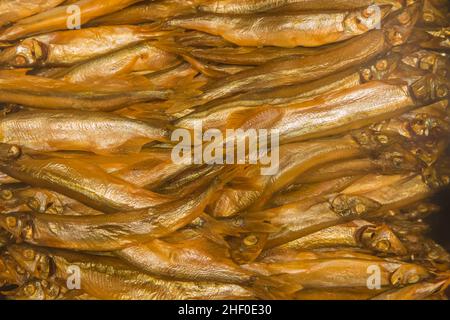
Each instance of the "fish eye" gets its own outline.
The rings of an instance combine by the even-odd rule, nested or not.
[[[36,255],[33,249],[25,249],[23,253],[23,257],[27,260],[32,260],[34,259]]]
[[[13,198],[13,194],[11,190],[2,190],[0,194],[3,199],[6,200],[11,200]]]
[[[31,283],[27,285],[24,288],[24,292],[26,296],[33,296],[36,292],[36,286],[33,284]]]
[[[22,66],[27,64],[27,58],[22,55],[17,55],[14,59],[14,63],[19,66]]]
[[[375,245],[376,248],[381,251],[384,252],[388,251],[391,247],[391,243],[387,240],[379,240]]]

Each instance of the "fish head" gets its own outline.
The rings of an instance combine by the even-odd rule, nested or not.
[[[33,238],[33,228],[30,216],[25,213],[14,213],[8,214],[2,213],[4,214],[0,214],[0,227],[1,227],[15,237],[17,241],[31,241]]]
[[[38,213],[53,214],[63,214],[64,208],[62,202],[55,193],[44,189],[36,189],[33,188],[25,190],[21,193],[21,197],[31,210]]]
[[[450,164],[448,159],[438,161],[438,162],[431,166],[424,169],[422,173],[423,179],[428,186],[432,189],[439,189],[450,185]]]
[[[421,77],[411,84],[411,89],[414,96],[417,100],[423,103],[431,103],[437,100],[449,98],[450,86],[450,79],[435,74],[429,73]]]
[[[0,287],[10,286],[12,285],[16,285],[20,283],[28,278],[28,274],[25,269],[20,266],[11,256],[8,252],[3,252],[0,256]]]
[[[359,35],[371,30],[378,28],[379,30],[381,27],[381,22],[384,17],[391,11],[392,7],[391,5],[386,5],[380,6],[376,5],[372,5],[360,11],[353,11],[348,14],[345,18],[343,23],[345,32],[350,35]]]
[[[43,61],[47,58],[47,50],[46,46],[42,43],[34,39],[26,39],[21,42],[15,46],[4,49],[0,54],[0,65],[4,65],[12,67],[22,68],[25,67],[31,67],[36,65]]]
[[[448,76],[448,71],[450,68],[450,63],[446,57],[442,56],[437,53],[433,51],[425,50],[420,50],[407,54],[402,58],[402,62],[412,67],[437,74],[444,77]]]
[[[231,256],[234,261],[239,264],[243,264],[247,263],[252,262],[260,255],[266,243],[267,239],[267,234],[257,233],[253,233],[249,234],[244,234],[240,237],[229,240],[230,249]]]
[[[393,53],[388,56],[377,60],[374,64],[361,68],[360,71],[361,78],[366,82],[376,80],[383,80],[388,79],[391,74],[397,67],[401,57],[400,54]]]
[[[61,291],[61,287],[57,285],[46,280],[41,280],[37,279],[28,282],[14,290],[14,292],[7,294],[14,299],[19,300],[51,300],[56,299],[59,295]]]
[[[380,225],[378,226],[369,226],[363,229],[361,236],[361,241],[363,245],[373,250],[386,254],[393,254],[401,256],[407,254],[406,248],[395,234],[388,226],[384,225]]]
[[[392,46],[398,46],[403,44],[407,41],[411,34],[415,25],[419,18],[420,14],[421,3],[414,3],[390,17],[384,26],[385,33],[388,43]]]
[[[1,143],[0,144],[0,162],[5,161],[9,161],[14,160],[20,157],[21,153],[21,150],[19,146]]]
[[[419,282],[429,277],[430,275],[426,268],[418,265],[407,264],[403,264],[398,268],[393,273],[390,278],[391,284],[395,286],[400,286],[410,284],[414,284]]]
[[[0,188],[0,200],[2,200],[0,205],[0,209],[3,213],[20,212],[27,212],[31,210],[27,204],[27,199],[23,197],[23,192],[27,189],[10,187],[8,188]]]
[[[7,247],[8,252],[23,269],[33,276],[39,279],[48,279],[55,273],[56,269],[55,264],[52,258],[47,254],[43,251],[38,250],[34,247],[26,245],[11,245]]]
[[[357,196],[342,194],[340,194],[330,200],[331,209],[336,213],[340,215],[345,218],[354,217],[354,218],[363,216],[373,212],[377,210],[381,207],[381,204],[369,198],[361,196]]]
[[[383,172],[395,173],[400,172],[408,171],[412,171],[416,170],[419,166],[416,158],[412,154],[405,150],[400,146],[395,145],[392,150],[388,150],[380,154],[376,160],[374,160],[377,165],[382,168]]]

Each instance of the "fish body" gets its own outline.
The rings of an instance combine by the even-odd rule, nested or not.
[[[0,3],[0,26],[8,25],[9,24],[39,13],[55,7],[64,2],[64,0],[2,0]]]
[[[252,273],[242,269],[230,260],[226,258],[226,249],[220,247],[200,236],[196,235],[184,237],[182,234],[178,241],[174,235],[175,240],[157,240],[124,249],[116,253],[120,258],[145,271],[158,276],[168,276],[175,279],[189,281],[208,281],[243,284],[252,284],[256,279]]]
[[[145,87],[141,84],[135,84],[123,82],[115,83],[108,85],[108,80],[105,81],[104,86],[100,90],[94,89],[86,84],[82,85],[68,83],[64,81],[46,78],[37,76],[25,75],[15,72],[9,72],[2,71],[0,74],[0,102],[16,104],[27,106],[40,109],[70,109],[92,111],[113,111],[127,106],[133,104],[141,102],[167,99],[170,95],[171,91],[152,88],[151,85]]]
[[[114,251],[166,236],[179,229],[184,227],[200,216],[216,191],[225,183],[218,176],[213,182],[204,186],[185,198],[172,201],[162,205],[156,205],[144,210],[112,213],[108,215],[88,216],[59,216],[44,214],[39,215],[23,213],[12,214],[9,219],[5,216],[1,217],[0,225],[7,227],[9,231],[17,235],[22,234],[27,242],[32,244],[50,247],[92,251]],[[135,206],[139,205],[137,197],[132,201],[127,202]],[[5,220],[17,221],[14,226]]]
[[[287,85],[309,82],[366,62],[385,51],[388,47],[384,34],[381,30],[374,30],[356,39],[352,39],[343,46],[337,49],[313,56],[299,57],[288,57],[268,62],[252,69],[243,71],[219,80],[202,88],[204,92],[194,105],[201,105],[213,100],[230,96],[239,93]]]
[[[364,33],[375,28],[381,21],[381,15],[377,15],[375,10],[365,9],[365,16],[362,11],[349,11],[318,13],[314,12],[305,14],[304,13],[267,15],[253,15],[249,16],[231,15],[198,14],[194,16],[175,18],[167,22],[171,26],[182,27],[221,36],[226,40],[240,46],[256,47],[269,46],[292,48],[300,46],[309,47],[315,47],[345,40]]]
[[[178,299],[183,300],[206,299],[204,300],[231,298],[254,298],[254,293],[238,285],[230,284],[222,284],[211,282],[185,282],[162,279],[151,276],[123,263],[119,259],[108,257],[99,257],[56,250],[48,250],[32,247],[13,246],[10,250],[26,269],[31,271],[36,276],[44,279],[48,277],[48,273],[39,272],[34,261],[42,261],[41,266],[51,264],[55,267],[53,278],[64,281],[67,277],[67,271],[70,266],[75,266],[79,268],[82,281],[82,290],[90,296],[100,299],[125,300],[167,300]],[[30,260],[29,256],[31,252],[35,256]],[[25,258],[23,252],[27,252]]]
[[[135,43],[149,39],[165,35],[165,32],[159,32],[155,30],[154,26],[142,26],[125,25],[121,26],[102,26],[94,28],[86,28],[78,30],[58,31],[26,38],[15,45],[4,49],[0,54],[0,64],[19,68],[28,67],[67,67],[87,60],[122,48]]]
[[[200,4],[198,8],[199,11],[223,14],[246,14],[271,11],[272,12],[308,11],[321,10],[344,10],[367,7],[374,5],[392,5],[394,9],[398,9],[402,7],[402,1],[392,0],[350,0],[352,1],[344,0],[331,1],[323,0],[239,0],[214,0],[204,4]]]
[[[151,207],[172,200],[169,196],[161,195],[138,187],[119,178],[112,176],[101,170],[98,166],[73,159],[60,159],[56,158],[44,159],[34,159],[29,157],[25,157],[14,162],[2,164],[0,170],[7,173],[7,174],[31,185],[41,188],[46,188],[56,191],[73,198],[95,209],[108,212],[123,211],[129,211],[138,209]]]
[[[176,55],[163,51],[152,45],[152,41],[147,41],[118,50],[106,55],[94,58],[91,60],[63,71],[62,73],[57,75],[57,78],[69,82],[76,83],[93,81],[98,79],[130,74],[130,73],[144,71],[157,71],[171,67],[179,63]]]
[[[38,151],[56,151],[61,150],[84,151],[97,153],[138,152],[143,145],[152,141],[168,141],[168,130],[161,126],[123,117],[109,113],[95,112],[71,111],[27,111],[14,113],[0,119],[0,141],[4,143],[15,144]]]
[[[83,24],[95,18],[124,8],[140,1],[141,0],[112,0],[107,2],[98,0],[81,0],[72,4],[56,7],[27,18],[21,20],[14,25],[6,29],[0,36],[0,40],[5,41],[11,41],[31,35],[65,29],[68,29],[68,18],[70,18],[70,14],[74,14],[73,9],[75,4],[80,11],[80,23]],[[74,22],[69,19],[72,23]]]

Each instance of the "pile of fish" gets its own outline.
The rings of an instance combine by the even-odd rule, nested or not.
[[[450,84],[450,14],[447,0],[108,0],[0,0],[0,297],[12,299],[447,299],[445,292],[450,282],[450,253],[431,239],[425,217],[440,210],[430,199],[450,182],[450,109],[448,103]],[[173,132],[183,129],[191,135],[200,121],[203,129],[223,133],[229,129],[277,131],[280,147],[270,146],[269,154],[279,157],[278,171],[272,175],[261,174],[262,163],[180,163],[173,160]]]

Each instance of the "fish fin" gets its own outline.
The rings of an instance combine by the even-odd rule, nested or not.
[[[283,112],[282,108],[261,107],[259,108],[246,108],[246,109],[234,112],[228,116],[227,122],[225,127],[228,129],[251,129],[249,128],[258,129],[258,128],[265,129],[270,128],[274,124],[283,117]]]

